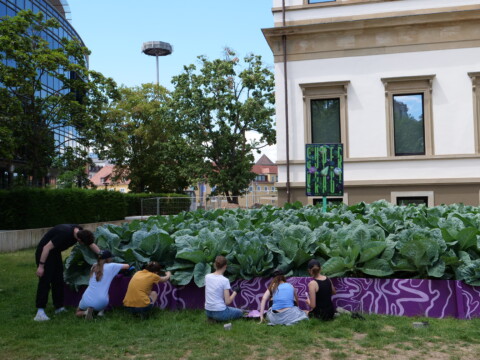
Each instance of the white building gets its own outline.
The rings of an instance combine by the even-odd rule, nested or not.
[[[480,194],[480,95],[476,89],[480,82],[480,0],[273,0],[274,27],[263,31],[275,57],[278,164],[279,176],[279,203],[299,200],[305,203],[313,203],[305,194],[305,143],[340,142],[344,144],[344,202],[351,204],[385,199],[394,203],[404,198],[434,205],[459,202],[478,206]]]

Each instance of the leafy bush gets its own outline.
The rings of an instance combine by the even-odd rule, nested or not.
[[[330,207],[328,213],[322,213],[321,207],[302,207],[298,204],[289,204],[282,209],[270,207],[248,210],[221,210],[184,212],[174,216],[152,217],[143,222],[137,221],[122,226],[106,225],[96,230],[96,241],[101,248],[108,248],[116,255],[116,261],[134,263],[138,269],[149,260],[159,261],[173,272],[172,282],[183,286],[193,280],[200,287],[204,285],[204,276],[211,271],[215,256],[224,254],[229,261],[226,275],[232,280],[240,278],[247,279],[259,276],[269,276],[275,268],[282,268],[288,275],[307,276],[306,264],[310,258],[318,258],[323,264],[323,273],[335,277],[372,277],[458,279],[472,285],[480,285],[480,208],[460,205],[439,206],[434,208],[394,206],[384,201],[369,204],[362,203],[352,206],[341,205]],[[76,248],[67,262],[66,277],[69,283],[76,286],[86,284],[89,266],[96,260]]]
[[[18,188],[10,191],[0,191],[0,229],[5,230],[49,227],[62,223],[87,223],[118,220],[122,220],[128,215],[137,215],[141,213],[139,206],[141,197],[152,197],[152,194],[125,194],[113,191],[77,189],[49,189],[27,188]],[[170,194],[158,194],[167,198],[162,199],[162,206],[170,211],[175,211],[169,208],[169,201],[170,197],[178,199],[175,204],[181,203],[180,209],[175,209],[177,213],[189,207],[191,201],[186,195]]]

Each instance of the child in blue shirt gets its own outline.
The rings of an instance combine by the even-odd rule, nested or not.
[[[104,250],[99,253],[97,263],[92,266],[90,274],[89,284],[83,295],[76,312],[76,316],[81,317],[86,316],[84,317],[88,320],[92,319],[94,310],[102,313],[109,303],[109,296],[108,294],[110,285],[114,277],[123,269],[128,269],[130,265],[114,263],[112,261],[113,256],[109,250]]]

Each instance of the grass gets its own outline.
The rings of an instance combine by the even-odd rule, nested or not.
[[[107,313],[105,318],[89,322],[74,317],[74,308],[59,316],[53,316],[51,306],[46,311],[53,317],[50,322],[37,323],[32,320],[35,314],[34,302],[37,280],[35,276],[34,251],[29,250],[0,255],[0,358],[9,359],[210,359],[431,359],[480,359],[480,320],[428,319],[430,326],[426,328],[413,329],[412,322],[426,319],[373,315],[367,315],[365,321],[355,320],[343,315],[331,322],[325,323],[313,320],[288,327],[272,327],[249,320],[234,321],[232,330],[225,331],[222,324],[208,324],[201,310],[169,311],[156,310],[149,319],[143,320],[133,317],[119,308]]]

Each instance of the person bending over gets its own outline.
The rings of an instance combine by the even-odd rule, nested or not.
[[[308,264],[308,270],[313,279],[309,282],[308,286],[307,303],[311,309],[309,315],[322,320],[331,320],[334,318],[335,310],[331,299],[332,295],[336,294],[336,290],[329,278],[321,274],[321,264],[315,259],[311,259]]]
[[[100,316],[103,315],[103,311],[109,303],[109,289],[113,278],[122,270],[127,269],[131,266],[127,264],[112,263],[113,255],[109,250],[102,250],[98,255],[97,263],[92,266],[90,274],[89,284],[83,295],[76,312],[76,316],[81,317],[85,316],[88,321],[92,319],[94,310],[98,312]]]
[[[216,270],[212,273],[205,276],[205,310],[207,318],[216,321],[227,321],[243,317],[243,310],[228,306],[233,302],[240,289],[239,287],[234,287],[232,294],[230,294],[230,289],[231,289],[229,281],[224,275],[227,268],[227,259],[223,256],[216,256],[214,265]]]
[[[147,264],[143,270],[136,272],[130,281],[127,290],[123,303],[126,309],[132,313],[135,314],[143,315],[151,311],[158,297],[158,293],[152,290],[153,285],[156,284],[166,282],[170,279],[171,274],[168,270],[165,276],[160,276],[159,274],[162,268],[158,262],[152,261]]]
[[[48,300],[49,291],[52,290],[52,298],[56,314],[66,311],[64,307],[64,293],[63,264],[61,252],[69,248],[77,243],[88,246],[94,253],[98,254],[100,250],[94,242],[94,236],[92,232],[88,230],[84,230],[81,226],[74,224],[60,224],[50,229],[41,239],[36,249],[35,256],[37,267],[36,274],[39,279],[36,296],[36,301],[37,313],[34,319],[36,321],[43,321],[50,320],[45,311]]]
[[[274,277],[263,296],[261,301],[260,314],[260,323],[264,322],[264,312],[267,301],[271,298],[273,299],[272,305],[266,314],[269,324],[274,325],[292,325],[303,320],[308,320],[306,313],[298,308],[294,303],[298,304],[298,298],[296,290],[292,285],[286,282],[286,278],[281,270],[275,270],[273,274]]]

